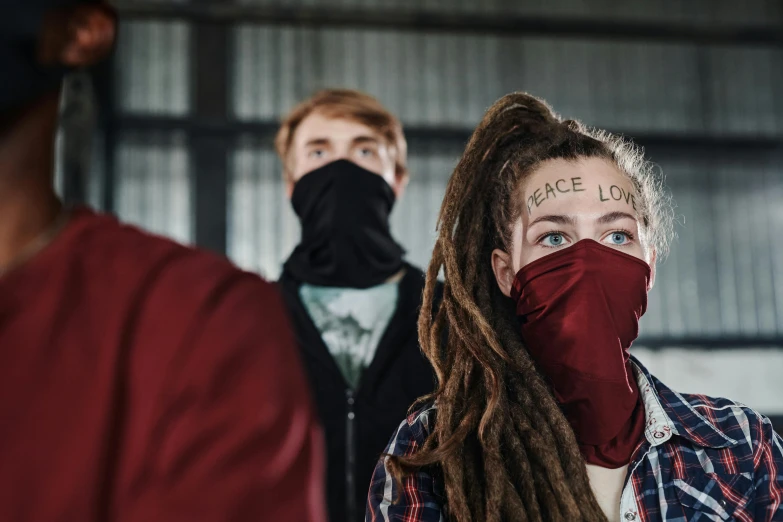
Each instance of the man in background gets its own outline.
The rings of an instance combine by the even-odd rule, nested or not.
[[[28,0],[6,7],[0,18],[0,62],[4,74],[0,90],[0,351],[0,521],[125,521],[129,522],[224,521],[323,521],[322,441],[280,298],[272,286],[235,268],[221,258],[154,237],[84,208],[64,209],[53,188],[54,150],[60,85],[66,69],[92,65],[110,53],[116,29],[115,13],[102,1],[68,0]]]
[[[404,261],[404,251],[390,234],[389,216],[396,200],[401,196],[408,181],[406,142],[399,121],[374,98],[352,90],[323,90],[294,108],[283,122],[276,138],[276,149],[283,163],[289,197],[302,225],[301,241],[285,264],[280,284],[297,336],[326,435],[327,445],[327,497],[331,522],[357,522],[363,519],[370,479],[378,457],[412,402],[434,389],[433,371],[418,349],[417,322],[425,274]]]

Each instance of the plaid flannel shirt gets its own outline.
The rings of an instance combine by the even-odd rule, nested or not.
[[[634,452],[628,470],[619,508],[621,520],[632,522],[677,521],[783,521],[783,440],[775,433],[769,420],[748,407],[729,400],[682,394],[668,388],[649,373],[637,360],[633,359],[638,385],[644,400],[647,423],[644,438]],[[401,488],[397,487],[382,459],[376,467],[370,487],[366,516],[366,522],[436,522],[448,520],[444,486],[438,470],[422,470],[405,478]],[[388,445],[386,453],[399,456],[411,455],[421,447],[435,425],[436,406],[431,405],[408,417],[400,426]]]

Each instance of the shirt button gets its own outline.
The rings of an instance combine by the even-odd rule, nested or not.
[[[727,506],[727,501],[725,499],[721,499],[719,502],[720,505],[725,509]]]
[[[636,518],[636,514],[630,511],[627,511],[624,516],[625,520],[630,521],[634,521]]]

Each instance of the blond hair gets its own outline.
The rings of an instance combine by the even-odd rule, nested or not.
[[[404,178],[408,176],[407,161],[407,145],[399,119],[390,112],[375,98],[359,91],[347,89],[323,89],[299,104],[284,118],[275,138],[275,148],[284,166],[284,177],[291,180],[290,153],[297,127],[311,114],[318,113],[326,117],[343,119],[360,123],[376,131],[386,143],[395,161],[395,173],[398,178]]]

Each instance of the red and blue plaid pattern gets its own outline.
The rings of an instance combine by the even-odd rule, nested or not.
[[[783,522],[783,439],[775,433],[769,420],[748,407],[730,400],[678,393],[661,384],[634,358],[637,381],[644,399],[647,421],[645,436],[633,454],[619,512],[623,520],[645,522],[687,522],[735,520],[743,522]],[[366,522],[436,522],[448,520],[444,485],[437,469],[423,470],[407,477],[400,489],[390,475],[382,458],[376,467],[370,487],[366,516]],[[393,455],[410,455],[423,445],[435,424],[436,407],[431,405],[403,420],[385,452]]]

